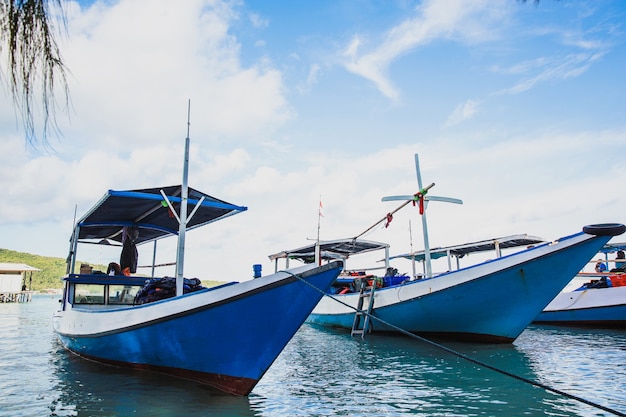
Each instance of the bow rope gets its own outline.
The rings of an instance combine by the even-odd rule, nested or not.
[[[356,312],[360,312],[371,319],[379,322],[409,337],[433,346],[457,357],[485,368],[528,384],[582,403],[620,417],[626,417],[626,413],[617,410],[586,399],[582,397],[554,388],[540,382],[529,379],[478,360],[439,343],[410,332],[384,320],[370,313],[365,310],[361,310],[346,303],[333,296],[326,293],[322,290],[298,275],[286,270],[278,271],[283,272],[299,280],[321,294]]]

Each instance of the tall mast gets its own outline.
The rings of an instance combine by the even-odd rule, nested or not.
[[[411,221],[409,218],[409,226],[410,246],[410,252],[412,255],[413,251],[413,247],[412,230]],[[416,277],[416,269],[415,260],[413,257],[412,262],[412,278],[415,279]]]
[[[315,249],[315,255],[316,265],[321,266],[322,261],[321,257],[320,248],[320,220],[322,216],[322,207],[321,194],[320,196],[318,210],[318,216],[317,233],[317,237]]]
[[[189,132],[190,130],[190,99],[188,105],[188,111],[187,134],[185,141],[185,146],[183,171],[181,197],[179,229],[178,240],[176,264],[176,295],[179,296],[183,294],[183,289],[184,279],[183,275],[185,240],[185,234],[187,226],[188,187],[189,146],[190,142]]]

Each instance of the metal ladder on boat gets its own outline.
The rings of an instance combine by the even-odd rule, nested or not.
[[[362,282],[359,294],[359,298],[356,312],[355,313],[353,324],[351,331],[351,336],[359,335],[363,340],[370,329],[370,315],[372,311],[374,302],[374,296],[376,285],[376,280],[375,276],[372,280],[372,285],[370,285],[366,282]],[[364,312],[363,307],[365,298],[369,298],[367,308]]]

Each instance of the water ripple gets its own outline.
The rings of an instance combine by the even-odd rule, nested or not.
[[[186,381],[145,372],[133,372],[85,361],[65,351],[56,340],[51,329],[51,314],[57,303],[55,299],[36,297],[32,303],[0,305],[0,417],[44,416],[59,417],[82,416],[296,416],[529,416],[603,416],[607,413],[569,398],[555,394],[477,365],[427,344],[404,336],[370,336],[364,341],[353,338],[346,331],[335,331],[308,325],[302,327],[248,398],[228,396]],[[463,354],[520,376],[587,399],[626,413],[626,393],[621,389],[626,383],[626,331],[595,331],[531,325],[513,345],[490,345],[451,343],[446,345]]]

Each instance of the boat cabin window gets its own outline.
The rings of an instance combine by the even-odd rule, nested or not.
[[[133,305],[135,301],[135,296],[143,286],[129,285],[122,285],[124,284],[114,285],[90,284],[75,283],[74,300],[74,304],[127,305]]]
[[[143,287],[139,286],[119,285],[109,285],[109,291],[108,304],[112,304],[133,305],[137,292]]]
[[[75,284],[74,299],[74,304],[104,304],[105,297],[104,296],[105,286],[101,285],[93,284]]]

